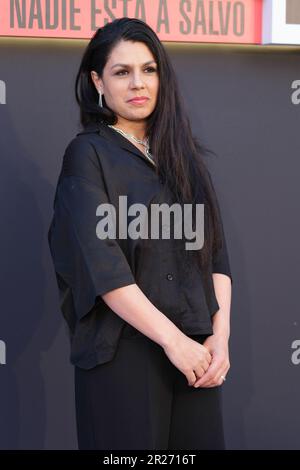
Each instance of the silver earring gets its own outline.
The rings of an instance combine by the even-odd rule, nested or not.
[[[100,89],[99,91],[99,102],[98,103],[100,107],[103,107],[102,98],[102,94]]]

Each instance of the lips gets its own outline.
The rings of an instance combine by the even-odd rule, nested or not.
[[[148,100],[150,98],[146,97],[138,97],[134,98],[128,101],[131,102],[142,103]]]

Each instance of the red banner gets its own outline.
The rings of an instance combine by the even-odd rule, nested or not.
[[[125,16],[142,19],[152,27],[162,41],[238,43],[261,43],[262,0],[113,0],[1,0],[0,7],[0,36],[48,37],[57,38],[80,38],[89,39],[97,29],[113,19]]]

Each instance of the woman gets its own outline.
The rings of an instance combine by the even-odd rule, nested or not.
[[[71,346],[71,362],[75,368],[75,389],[78,442],[80,449],[224,449],[221,402],[221,387],[229,368],[228,340],[232,280],[221,216],[211,178],[203,162],[204,148],[192,137],[190,125],[181,100],[170,60],[154,31],[141,20],[121,17],[97,30],[86,49],[76,79],[76,98],[80,107],[82,129],[67,146],[56,190],[53,219],[49,231],[49,242],[55,268],[60,295],[62,312],[69,327]],[[182,237],[147,236],[157,224],[147,210],[163,203],[165,213],[175,203],[177,208],[192,207],[192,228],[197,227],[197,208],[204,204],[204,243],[201,248],[187,249],[186,231]],[[169,229],[183,227],[180,210],[163,225]],[[138,212],[138,220],[127,220]]]

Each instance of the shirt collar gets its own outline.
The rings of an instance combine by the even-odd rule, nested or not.
[[[109,127],[103,122],[94,122],[86,125],[83,130],[76,134],[78,135],[97,132],[105,138],[111,140],[118,143],[122,148],[136,155],[141,158],[149,164],[155,172],[155,167],[139,149],[125,137],[113,129]]]

